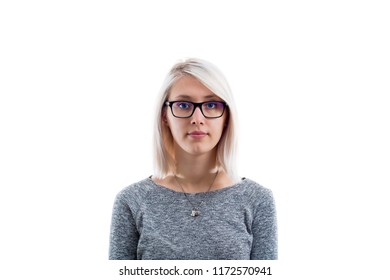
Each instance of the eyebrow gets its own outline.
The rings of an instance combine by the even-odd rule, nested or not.
[[[177,95],[176,99],[185,99],[192,100],[192,97],[188,95],[182,94],[178,96]],[[218,98],[218,96],[214,95],[208,95],[202,98],[208,99],[211,99]]]

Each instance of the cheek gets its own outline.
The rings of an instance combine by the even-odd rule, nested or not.
[[[172,119],[172,116],[168,116],[167,119],[167,124],[166,124],[169,128],[171,132],[171,133],[175,138],[175,136],[179,136],[183,134],[184,128],[183,129],[183,124],[179,123],[181,122],[175,119]]]
[[[170,127],[171,128],[175,126],[175,122],[172,120],[171,116],[167,115],[166,118],[166,125]]]
[[[221,121],[217,123],[216,123],[211,127],[213,128],[211,128],[214,133],[213,134],[218,137],[220,137],[222,134],[224,130],[224,123],[225,122]]]

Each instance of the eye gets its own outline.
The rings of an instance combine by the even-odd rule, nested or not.
[[[187,102],[177,102],[176,101],[175,106],[181,109],[185,110],[190,108],[192,104]]]
[[[209,103],[205,103],[206,109],[216,109],[218,105],[218,103],[214,102],[207,102]]]

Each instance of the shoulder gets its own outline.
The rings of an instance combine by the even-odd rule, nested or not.
[[[116,200],[118,201],[119,200],[125,202],[138,202],[145,199],[153,189],[154,188],[154,184],[152,180],[149,178],[147,178],[123,188],[116,196]]]
[[[274,203],[274,199],[272,190],[263,186],[260,184],[250,179],[246,178],[245,178],[240,182],[243,186],[243,191],[245,192],[245,196],[249,199],[251,203],[256,204],[266,204],[270,203],[272,204]]]
[[[241,182],[241,183],[246,191],[254,195],[264,195],[272,193],[271,189],[267,188],[260,184],[248,178],[243,178],[243,179]]]

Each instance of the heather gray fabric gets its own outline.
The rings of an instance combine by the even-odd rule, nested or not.
[[[197,205],[203,200],[199,216],[191,217],[192,206],[186,198],[184,194],[156,184],[150,177],[123,189],[116,197],[113,209],[110,236],[109,259],[149,259],[170,260],[179,259],[183,260],[210,259],[218,260],[225,259],[277,259],[277,233],[276,214],[272,192],[249,179],[243,179],[235,185],[206,193],[187,194],[193,204]]]

